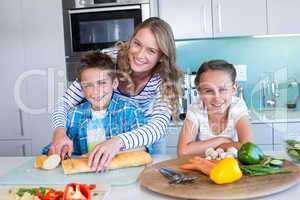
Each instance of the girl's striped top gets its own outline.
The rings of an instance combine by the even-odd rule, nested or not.
[[[145,119],[147,124],[129,132],[123,133],[117,136],[122,139],[126,149],[130,149],[152,144],[156,142],[161,138],[167,133],[167,128],[169,124],[171,116],[171,107],[166,101],[162,99],[160,91],[161,78],[160,78],[159,74],[154,74],[151,78],[140,93],[134,96],[128,96],[132,100],[139,104],[145,115]],[[78,81],[74,81],[67,90],[64,95],[59,100],[52,115],[52,121],[54,128],[65,127],[67,117],[67,113],[71,108],[80,103],[85,98],[81,90],[81,87]],[[115,92],[125,96],[126,96],[118,90]]]

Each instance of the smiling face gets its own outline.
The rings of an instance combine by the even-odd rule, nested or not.
[[[219,70],[208,70],[201,75],[198,87],[198,90],[201,96],[201,98],[208,111],[209,114],[222,114],[220,115],[226,114],[227,111],[231,102],[232,97],[236,91],[236,87],[235,83],[233,83],[231,78],[229,74],[227,72]]]
[[[141,28],[131,40],[130,42],[130,46],[128,55],[130,64],[130,66],[133,72],[137,74],[150,74],[151,70],[155,67],[160,58],[162,53],[161,52],[158,44],[154,35],[150,29],[148,28]]]
[[[101,110],[106,109],[109,104],[110,101],[112,96],[113,90],[117,88],[118,84],[118,82],[117,78],[112,79],[107,70],[103,70],[98,68],[89,68],[84,70],[83,70],[80,75],[81,84],[82,90],[87,100],[92,104],[92,108],[95,110]]]

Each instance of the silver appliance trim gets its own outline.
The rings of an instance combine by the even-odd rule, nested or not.
[[[140,9],[142,8],[138,5],[134,5],[136,6],[125,6],[109,7],[95,8],[87,9],[73,10],[69,10],[69,14],[87,13],[98,12],[110,11],[127,10],[136,9]]]
[[[69,43],[70,47],[69,52],[68,54],[66,50],[66,56],[72,56],[70,55],[75,54],[77,53],[73,52],[73,34],[71,20],[70,13],[68,13],[67,16],[69,23],[68,21],[69,31],[68,29],[69,33],[69,38],[70,36],[69,40],[70,39]],[[68,48],[66,45],[65,48]]]
[[[142,16],[142,21],[143,21],[150,17],[150,5],[148,4],[141,4]]]
[[[150,0],[118,0],[115,2],[99,3],[95,3],[95,1],[93,0],[63,0],[63,9],[65,10],[81,8],[91,8],[100,7],[119,6],[126,5],[143,4],[150,4]]]

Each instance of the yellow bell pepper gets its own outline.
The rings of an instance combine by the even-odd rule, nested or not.
[[[230,183],[238,180],[242,177],[242,173],[239,167],[237,160],[233,158],[229,157],[220,161],[210,172],[209,176],[211,180],[217,184],[221,184]]]

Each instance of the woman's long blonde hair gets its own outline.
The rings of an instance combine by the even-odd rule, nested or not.
[[[158,73],[162,81],[160,87],[160,91],[164,100],[168,102],[172,108],[172,115],[173,119],[177,119],[179,110],[179,98],[181,95],[181,90],[180,86],[181,84],[182,72],[176,64],[176,50],[173,32],[169,24],[160,18],[154,17],[149,18],[139,25],[137,27],[129,42],[120,45],[120,51],[117,60],[118,70],[120,70],[123,75],[125,74],[130,75],[132,72],[129,62],[128,54],[130,42],[132,38],[134,38],[138,31],[144,28],[149,28],[154,35],[162,53],[161,57],[152,71],[152,75]],[[129,91],[134,88],[133,82],[128,82],[127,87]]]

